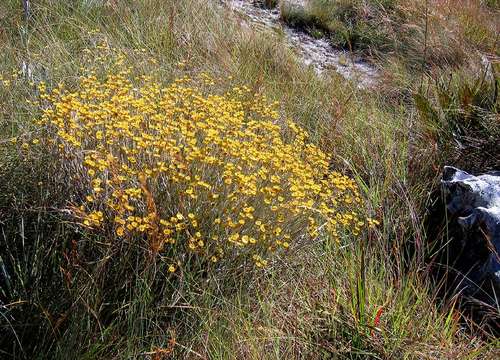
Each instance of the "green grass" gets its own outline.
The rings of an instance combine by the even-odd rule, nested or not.
[[[461,342],[458,327],[452,319],[455,311],[450,307],[449,313],[437,311],[432,298],[425,290],[426,285],[419,282],[416,274],[411,273],[404,275],[392,271],[393,264],[385,263],[385,249],[368,248],[370,256],[365,253],[367,244],[355,244],[341,249],[308,247],[299,252],[305,260],[283,263],[279,274],[269,274],[264,278],[255,280],[228,310],[211,312],[211,316],[199,313],[205,320],[196,351],[214,358],[251,358],[278,359],[283,357],[321,359],[330,357],[349,358],[432,358],[469,356],[479,358],[489,350],[482,347],[480,339],[471,339],[467,345]]]
[[[443,76],[435,80],[433,85],[427,85],[421,93],[416,95],[416,105],[422,119],[433,134],[442,154],[448,157],[446,160],[470,172],[477,172],[497,169],[500,163],[494,154],[497,154],[500,149],[497,140],[499,135],[498,118],[500,103],[498,96],[499,79],[498,74],[498,66],[494,65],[477,71],[473,76],[470,71],[459,71],[448,76]],[[459,151],[451,144],[459,142],[460,150]]]
[[[260,5],[266,8],[272,9],[277,7],[279,3],[279,0],[262,0],[258,2]]]
[[[291,26],[301,28],[314,34],[322,33],[337,47],[366,52],[372,49],[386,52],[394,49],[391,23],[384,12],[393,8],[393,1],[346,1],[312,0],[307,2],[305,7],[298,7],[285,2],[281,9],[282,19]],[[370,13],[366,13],[367,8]]]
[[[425,66],[429,68],[436,66],[442,67],[459,66],[467,61],[469,52],[479,51],[485,53],[498,54],[496,31],[499,24],[494,20],[498,15],[498,8],[477,2],[455,1],[457,2],[391,0],[308,0],[304,8],[292,6],[285,1],[281,8],[282,19],[291,26],[300,28],[314,35],[321,33],[335,46],[355,51],[376,61],[386,62],[393,57],[410,68]]]
[[[393,11],[407,2],[353,1],[337,2],[313,1],[310,9],[316,9],[312,28],[325,33],[336,45],[392,54],[383,64],[386,74],[377,91],[362,91],[340,77],[318,78],[312,70],[302,68],[281,38],[239,26],[230,13],[210,2],[198,0],[174,1],[75,1],[45,0],[32,3],[32,17],[29,23],[23,22],[21,2],[10,0],[0,3],[0,74],[9,79],[25,60],[34,67],[32,80],[21,75],[7,87],[0,85],[0,358],[81,358],[139,358],[163,352],[164,357],[229,359],[332,358],[479,359],[496,358],[498,342],[470,331],[462,322],[454,303],[437,299],[423,260],[428,254],[424,221],[428,195],[434,188],[442,166],[456,150],[450,146],[453,129],[472,129],[476,137],[497,135],[498,98],[490,105],[495,83],[475,83],[482,74],[467,64],[476,60],[469,50],[466,38],[483,51],[494,51],[489,16],[464,10],[453,37],[442,39],[434,26],[427,35],[429,51],[424,55],[423,21],[413,25],[408,33],[419,33],[414,43],[394,32]],[[33,121],[40,113],[24,100],[37,98],[32,82],[46,81],[50,87],[62,80],[72,85],[83,64],[82,50],[103,41],[124,52],[137,69],[166,83],[180,76],[207,72],[221,79],[221,88],[241,83],[279,103],[281,112],[307,129],[313,140],[332,156],[332,167],[357,179],[366,201],[366,212],[381,221],[381,226],[357,239],[347,237],[338,245],[325,238],[301,246],[264,270],[222,276],[218,272],[172,282],[164,273],[139,261],[141,248],[103,248],[104,238],[82,231],[63,210],[76,195],[50,153],[33,154],[26,159],[10,139],[16,135],[20,142],[33,140],[39,130]],[[287,18],[302,27],[312,24],[309,11]],[[429,64],[438,64],[443,70],[407,71],[407,62],[419,70],[424,56]],[[445,80],[447,73],[454,72],[453,82],[432,83],[433,71]],[[359,19],[361,3],[369,4],[370,16]],[[412,96],[418,92],[421,101],[416,108]],[[464,103],[464,93],[471,93],[473,101]],[[422,8],[411,7],[421,21]],[[159,60],[156,65],[146,60],[151,56]],[[466,113],[465,117],[449,115]]]

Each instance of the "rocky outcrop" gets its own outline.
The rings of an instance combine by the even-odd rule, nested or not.
[[[448,227],[451,235],[449,247],[454,247],[451,252],[455,257],[453,265],[461,274],[465,275],[461,281],[460,290],[468,294],[473,294],[479,290],[484,291],[493,290],[497,295],[500,288],[500,171],[493,172],[483,175],[475,176],[453,167],[445,167],[442,182],[442,187],[444,192],[447,212],[449,216]]]

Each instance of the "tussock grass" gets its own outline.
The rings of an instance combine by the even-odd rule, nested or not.
[[[499,126],[500,101],[498,97],[499,80],[498,75],[498,64],[490,64],[473,70],[463,69],[454,72],[449,75],[442,75],[429,84],[423,87],[422,91],[416,95],[416,105],[422,119],[425,123],[440,149],[441,156],[446,157],[448,162],[471,172],[477,172],[498,169],[500,162],[495,154],[500,150],[498,146]]]
[[[498,54],[497,42],[498,24],[498,9],[478,1],[442,1],[438,0],[422,1],[390,0],[309,0],[303,8],[284,3],[281,8],[283,20],[292,26],[301,28],[313,34],[323,34],[335,46],[354,50],[378,60],[386,61],[388,57],[396,57],[408,67],[417,67],[423,64],[427,67],[438,66],[442,67],[457,66],[466,62],[469,53],[477,51]]]
[[[202,316],[205,320],[195,351],[211,358],[250,358],[279,359],[283,357],[321,359],[326,357],[347,358],[410,358],[480,358],[494,356],[494,350],[482,347],[480,338],[468,338],[468,342],[463,342],[455,319],[458,315],[452,305],[448,313],[438,311],[434,306],[432,296],[424,290],[427,286],[419,282],[418,277],[411,273],[404,275],[393,270],[392,264],[381,265],[386,261],[386,249],[376,249],[378,245],[355,244],[340,249],[324,246],[303,248],[301,252],[303,260],[283,263],[281,275],[271,274],[254,280],[247,289],[260,295],[253,297],[246,296],[247,286],[242,290],[236,303],[223,312],[217,310],[211,311],[209,316]]]
[[[76,1],[45,0],[32,3],[32,17],[26,24],[19,1],[10,0],[0,3],[0,104],[0,333],[1,357],[18,358],[275,358],[495,358],[495,342],[477,336],[464,327],[454,303],[437,300],[422,260],[427,253],[423,211],[443,161],[431,141],[439,133],[429,131],[429,123],[412,104],[410,96],[426,75],[406,72],[406,65],[394,59],[393,80],[378,91],[363,92],[339,77],[319,78],[311,70],[303,69],[279,36],[255,32],[238,24],[224,8],[207,1]],[[360,240],[343,233],[338,244],[326,236],[306,243],[261,270],[186,273],[174,278],[168,270],[148,261],[143,244],[134,243],[109,245],[112,235],[83,230],[66,210],[79,196],[54,155],[44,144],[33,144],[33,139],[44,139],[35,120],[41,115],[33,103],[40,95],[37,85],[42,81],[51,89],[61,82],[74,89],[85,65],[83,50],[103,43],[122,52],[139,73],[148,74],[164,85],[186,75],[192,77],[205,72],[219,79],[215,92],[242,85],[272,101],[278,100],[280,116],[292,119],[309,133],[309,140],[333,158],[329,166],[356,179],[366,205],[359,209],[382,222],[378,229],[364,232]],[[443,39],[430,31],[426,40],[435,47],[425,55],[427,60],[446,59],[458,43],[465,48],[464,36],[485,51],[493,50],[492,19],[487,11],[467,1],[466,20],[448,22],[454,36]],[[385,33],[372,37],[370,26],[382,20],[367,16],[364,39],[373,39],[366,51],[394,44]],[[444,2],[438,7],[432,7],[434,20],[441,25],[440,14],[446,13],[449,19],[460,19],[456,7]],[[370,1],[369,10],[384,17],[403,3],[389,6]],[[423,47],[414,53],[395,49],[391,51],[421,65]],[[415,44],[422,45],[423,23],[408,27],[419,34]],[[430,106],[438,106],[431,90],[424,95]],[[40,152],[22,150],[24,141],[32,148],[39,145]],[[478,30],[464,26],[467,21],[478,24]],[[410,7],[418,16],[421,22],[421,7]],[[446,126],[440,134],[449,135],[453,126]],[[446,118],[448,106],[437,112]],[[452,99],[453,109],[464,105]],[[361,2],[352,3],[358,12]]]
[[[279,0],[258,0],[258,2],[257,3],[266,8],[272,9],[277,7],[279,3]]]
[[[386,52],[391,50],[393,41],[391,24],[386,11],[394,10],[392,1],[344,1],[312,0],[306,2],[306,7],[301,7],[285,2],[281,9],[283,20],[292,26],[302,28],[317,36],[322,34],[328,38],[334,46],[348,49],[368,52],[372,49]]]

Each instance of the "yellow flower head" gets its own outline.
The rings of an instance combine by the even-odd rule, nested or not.
[[[365,222],[370,226],[377,226],[377,220],[363,219],[353,209],[359,208],[361,198],[354,180],[330,169],[328,157],[315,145],[309,142],[307,132],[292,121],[280,118],[276,103],[270,103],[261,95],[251,96],[249,87],[241,86],[223,93],[206,94],[197,88],[194,80],[183,77],[166,86],[154,81],[152,76],[133,76],[122,55],[116,55],[107,73],[98,75],[91,68],[70,91],[62,84],[50,91],[44,83],[39,85],[46,106],[39,121],[49,134],[47,144],[64,159],[72,158],[64,167],[70,176],[82,179],[81,194],[90,194],[80,199],[81,211],[77,215],[87,228],[98,229],[110,224],[118,237],[144,239],[150,244],[169,244],[161,249],[170,258],[183,258],[185,251],[217,263],[230,254],[251,256],[258,267],[266,266],[272,253],[291,247],[298,237],[316,237],[326,232],[336,239],[347,230],[359,231]],[[204,73],[197,81],[210,86],[217,80]],[[100,49],[105,52],[112,50],[105,43]],[[177,267],[171,264],[167,269],[174,273]],[[21,145],[26,151],[31,146],[26,142]]]

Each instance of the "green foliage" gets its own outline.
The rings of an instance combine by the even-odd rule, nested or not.
[[[500,131],[499,117],[500,103],[498,95],[499,81],[496,69],[490,65],[481,69],[475,74],[470,74],[464,71],[458,71],[447,76],[442,76],[429,86],[429,90],[415,94],[415,102],[421,118],[427,125],[439,147],[440,156],[442,160],[471,171],[483,171],[497,168],[500,164],[495,156],[500,150],[498,142]]]
[[[267,359],[298,358],[322,359],[327,358],[355,359],[378,358],[382,359],[397,358],[419,359],[424,351],[427,359],[438,359],[442,357],[469,356],[472,360],[495,355],[494,347],[481,347],[479,339],[469,338],[469,344],[461,341],[454,310],[451,306],[448,312],[441,312],[436,309],[431,296],[424,290],[428,286],[420,282],[416,273],[401,274],[391,265],[384,249],[375,244],[357,243],[343,249],[324,247],[308,247],[301,255],[308,260],[283,262],[280,274],[274,272],[262,277],[256,277],[246,286],[240,290],[236,306],[228,308],[228,313],[215,309],[208,316],[203,312],[202,332],[196,338],[196,351],[202,354],[210,354],[209,358],[263,358]],[[257,296],[247,296],[247,291]],[[439,347],[439,353],[433,353]]]
[[[319,29],[334,46],[356,51],[361,54],[370,56],[383,63],[392,58],[396,58],[410,69],[438,67],[444,68],[451,65],[458,66],[466,62],[467,52],[477,50],[494,53],[498,52],[496,36],[497,26],[494,19],[498,14],[494,9],[486,7],[477,2],[452,2],[440,3],[399,0],[310,0],[304,8],[286,4],[281,7],[283,20],[291,26],[300,28],[312,34],[317,34]]]
[[[281,12],[281,16],[282,20],[292,27],[297,28],[307,28],[305,27],[313,28],[315,27],[316,19],[304,8],[293,5],[294,4],[285,3],[280,7]]]
[[[59,196],[64,196],[64,184],[57,183],[50,175],[51,167],[43,164],[50,164],[50,158],[43,155],[26,160],[11,147],[10,143],[0,144],[1,167],[0,172],[0,315],[0,349],[19,358],[29,357],[33,354],[42,353],[55,342],[53,336],[57,331],[56,323],[62,315],[59,311],[70,306],[67,288],[60,271],[65,262],[63,254],[68,245],[67,240],[76,235],[66,227],[65,218],[55,210],[59,204]],[[59,194],[54,189],[62,189]],[[39,205],[31,207],[30,203]]]
[[[262,6],[269,9],[273,9],[277,7],[279,3],[279,0],[261,0]]]
[[[361,51],[376,49],[380,51],[388,51],[393,48],[392,41],[389,35],[389,25],[385,22],[383,11],[393,10],[394,1],[351,1],[312,0],[304,8],[285,4],[282,8],[282,19],[291,26],[302,28],[309,32],[313,33],[319,30],[325,33],[334,46]],[[370,13],[366,15],[367,8]]]
[[[498,0],[484,0],[485,5],[495,10],[499,10],[500,8],[500,1]]]

